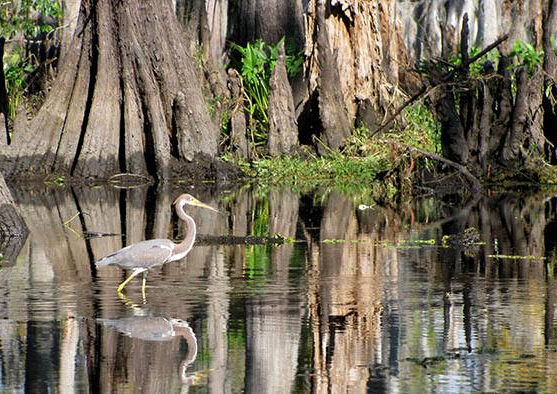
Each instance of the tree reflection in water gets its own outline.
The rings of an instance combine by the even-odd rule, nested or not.
[[[147,305],[132,308],[120,302],[113,290],[125,274],[116,268],[95,272],[92,262],[108,252],[147,238],[182,238],[182,230],[170,209],[170,199],[180,191],[169,187],[125,189],[95,188],[14,190],[14,198],[32,231],[15,263],[0,270],[1,312],[0,326],[1,388],[10,392],[23,388],[39,392],[178,392],[185,388],[178,365],[196,371],[195,390],[213,393],[360,392],[489,391],[516,390],[546,392],[557,383],[556,307],[557,295],[554,268],[557,258],[557,199],[550,194],[478,196],[462,204],[431,199],[401,203],[395,209],[373,205],[371,201],[337,192],[298,194],[287,188],[263,192],[246,188],[228,193],[196,188],[196,195],[230,216],[195,217],[201,235],[282,235],[298,241],[281,245],[196,245],[186,260],[152,271]],[[481,243],[452,242],[443,246],[444,235],[476,233]],[[188,322],[198,336],[194,343],[180,337],[181,323],[167,317],[176,316]],[[131,284],[127,294],[133,299],[140,299],[140,285]],[[361,202],[372,207],[363,211],[355,209]],[[148,340],[152,328],[158,341]]]

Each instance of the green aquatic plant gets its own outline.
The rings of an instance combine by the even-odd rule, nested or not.
[[[233,43],[231,45],[240,55],[240,59],[241,65],[238,67],[242,78],[244,94],[244,109],[248,117],[248,127],[251,139],[250,143],[256,148],[266,143],[268,135],[268,103],[270,91],[269,83],[271,74],[275,66],[278,55],[278,48],[270,46],[260,39],[254,42],[250,42],[243,46]]]
[[[375,182],[379,174],[384,174],[397,169],[406,168],[411,171],[412,159],[407,147],[414,146],[429,152],[439,152],[441,148],[439,124],[430,111],[420,102],[406,109],[405,115],[406,121],[396,125],[395,129],[380,136],[375,136],[364,126],[357,127],[346,140],[344,148],[340,151],[331,151],[327,154],[319,156],[309,151],[296,156],[281,156],[270,158],[262,157],[253,161],[247,170],[248,175],[258,178],[260,182],[272,185],[283,184],[290,184],[295,187],[305,187],[328,186],[356,191],[363,188],[370,189],[376,188],[383,197],[390,198],[401,191],[390,179],[382,179],[380,183]],[[423,158],[425,165],[430,163]]]

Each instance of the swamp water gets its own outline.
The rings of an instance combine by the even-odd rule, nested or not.
[[[148,238],[183,238],[183,231],[170,204],[184,189],[150,189],[76,188],[70,189],[14,190],[14,197],[31,232],[15,258],[4,260],[0,270],[0,392],[61,393],[365,393],[557,392],[557,282],[554,271],[557,256],[557,198],[550,193],[528,197],[513,195],[476,198],[464,204],[426,199],[392,208],[370,205],[369,200],[336,192],[297,194],[287,189],[223,191],[213,193],[208,189],[187,190],[203,201],[218,208],[222,213],[186,208],[198,225],[199,241],[186,258],[148,273],[146,299],[141,296],[141,276],[133,280],[120,298],[115,290],[126,274],[117,268],[94,269],[93,261],[121,247]],[[232,242],[246,235],[290,237],[286,243],[240,244]],[[227,242],[215,243],[215,235],[229,235]]]

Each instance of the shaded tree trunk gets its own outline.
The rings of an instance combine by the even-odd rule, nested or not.
[[[365,2],[326,0],[311,0],[308,5],[306,40],[308,96],[300,122],[301,127],[312,121],[303,115],[317,112],[323,128],[318,131],[318,138],[331,148],[336,149],[342,146],[354,127],[361,124],[374,131],[398,106],[404,95],[396,86],[407,78],[405,66],[407,62],[398,24],[395,1],[363,1]]]
[[[8,99],[7,90],[3,66],[4,49],[5,41],[5,37],[0,37],[0,138],[8,144],[10,143],[10,139],[8,119],[9,114],[8,107]]]
[[[207,59],[218,65],[226,63],[225,52],[228,28],[228,16],[229,0],[176,0],[176,12],[178,19],[184,28],[186,38],[189,42],[188,47],[191,52],[196,51],[201,51]]]
[[[296,46],[301,47],[305,41],[304,36],[304,22],[303,17],[305,0],[230,0],[230,12],[233,23],[230,29],[231,30],[230,39],[243,45],[248,42],[254,41],[259,38],[268,43],[276,43],[283,37],[288,37]]]
[[[355,126],[361,123],[371,129],[376,129],[388,115],[392,114],[404,96],[396,85],[408,78],[405,66],[407,62],[398,24],[395,0],[378,2],[372,1],[357,2],[352,0],[311,0],[304,2],[297,0],[285,1],[238,0],[231,3],[236,22],[232,27],[231,40],[243,43],[260,38],[272,44],[286,35],[286,43],[304,49],[305,62],[303,75],[291,81],[295,112],[292,116],[297,120],[300,144],[312,145],[322,154],[342,147]]]
[[[556,84],[557,74],[557,55],[555,51],[555,43],[553,41],[557,35],[557,1],[551,0],[546,2],[543,11],[543,24],[544,28],[543,33],[544,65],[544,88],[550,93],[543,96],[543,107],[544,117],[543,121],[545,138],[553,145],[546,144],[546,150],[552,164],[557,164],[557,106],[555,102],[550,99],[550,97],[557,98],[557,88]]]
[[[129,1],[106,0],[97,2],[82,2],[75,33],[50,95],[35,117],[28,122],[24,113],[16,120],[13,144],[1,147],[0,159],[3,172],[8,176],[19,175],[41,177],[53,173],[90,178],[107,178],[117,173],[126,172],[151,175],[163,179],[171,179],[173,172],[198,157],[214,158],[217,151],[218,130],[210,118],[195,69],[183,43],[183,34],[175,16],[170,1]]]
[[[15,264],[15,259],[18,255],[28,235],[28,229],[23,219],[14,204],[10,191],[5,183],[4,179],[0,174],[0,252],[1,256],[0,263],[2,267]]]
[[[298,146],[298,133],[297,129],[292,91],[289,84],[285,64],[285,52],[284,45],[282,42],[279,48],[279,55],[270,79],[270,93],[268,113],[269,121],[268,148],[270,154],[275,155],[283,153],[293,153],[294,149]]]
[[[554,82],[557,78],[555,66],[555,52],[551,45],[551,38],[556,32],[556,6],[554,0],[530,0],[517,4],[501,1],[495,2],[481,1],[477,4],[469,1],[459,2],[453,1],[405,2],[406,8],[401,8],[401,18],[404,22],[405,37],[412,57],[417,60],[441,55],[446,62],[434,63],[441,67],[429,67],[429,78],[437,92],[429,97],[441,123],[444,156],[466,166],[480,174],[489,176],[493,169],[502,166],[511,169],[522,168],[534,152],[541,153],[545,151],[556,162],[554,150],[546,141],[557,143],[555,108],[549,95],[543,95],[547,91],[555,91]],[[473,47],[483,49],[494,42],[498,42],[499,59],[497,66],[488,60],[472,75],[467,58]],[[527,42],[539,53],[526,56],[543,56],[543,66],[521,65],[526,60],[513,54],[513,47],[516,42]],[[458,55],[462,61],[460,66],[446,67],[448,61]],[[501,41],[494,39],[505,35],[508,39]],[[411,41],[415,32],[417,41]],[[436,15],[433,19],[426,15]]]

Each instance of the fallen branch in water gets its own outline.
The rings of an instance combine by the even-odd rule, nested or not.
[[[469,182],[471,186],[472,192],[476,193],[482,191],[482,186],[480,181],[464,166],[449,159],[443,157],[434,153],[428,152],[413,146],[408,146],[409,149],[415,151],[420,154],[433,160],[439,161],[452,167],[462,174]]]
[[[268,244],[273,245],[278,245],[283,244],[286,242],[290,242],[289,239],[280,235],[276,235],[271,237],[267,236],[237,236],[227,235],[219,236],[199,234],[196,238],[196,245],[243,245],[241,244],[249,245],[264,245]]]

